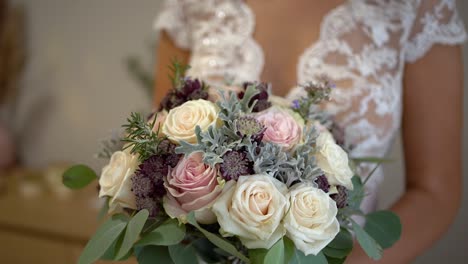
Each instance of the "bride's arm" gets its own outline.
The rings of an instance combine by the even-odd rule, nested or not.
[[[463,75],[461,57],[461,47],[453,47],[438,45],[433,47],[429,53],[415,63],[406,65],[404,80],[403,103],[403,121],[402,125],[406,171],[406,192],[391,209],[401,217],[403,228],[401,240],[392,248],[384,252],[384,258],[378,263],[409,263],[426,250],[443,235],[452,223],[459,209],[461,197],[461,153],[462,125]],[[376,263],[367,259],[361,249],[356,249],[349,259],[349,263]]]
[[[190,52],[177,47],[165,31],[162,31],[160,35],[159,42],[156,53],[157,58],[156,63],[156,74],[154,92],[154,105],[158,106],[162,98],[167,94],[168,90],[172,88],[171,80],[167,77],[171,74],[169,67],[174,59],[176,59],[185,64],[188,64]]]

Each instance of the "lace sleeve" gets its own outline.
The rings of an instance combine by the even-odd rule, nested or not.
[[[431,48],[434,43],[453,45],[463,43],[466,39],[467,36],[463,22],[458,15],[455,0],[418,0],[416,3],[416,13],[414,19],[412,28],[409,33],[409,37],[405,47],[405,57],[407,62],[413,62],[424,56],[427,51]]]
[[[162,30],[166,31],[174,42],[179,48],[186,49],[191,49],[191,43],[190,30],[188,27],[187,18],[184,13],[182,3],[178,0],[165,0],[160,7],[160,10],[154,24],[154,28],[159,31]]]

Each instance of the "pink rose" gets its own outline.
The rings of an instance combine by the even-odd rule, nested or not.
[[[256,118],[267,128],[264,135],[263,140],[275,143],[282,146],[287,149],[289,149],[300,142],[302,137],[302,133],[304,122],[300,116],[295,116],[294,117],[295,113],[291,111],[277,107],[272,107],[259,113]]]
[[[170,171],[165,181],[164,185],[167,191],[163,204],[166,212],[171,218],[178,218],[184,221],[184,217],[191,211],[195,211],[195,216],[198,222],[205,224],[211,224],[216,222],[216,217],[211,210],[211,206],[222,190],[222,185],[219,184],[217,175],[218,175],[217,169],[211,167],[203,163],[202,157],[202,153],[195,153],[186,158],[180,160],[176,167]]]

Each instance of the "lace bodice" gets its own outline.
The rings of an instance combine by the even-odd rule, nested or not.
[[[329,112],[335,115],[345,130],[346,141],[355,145],[352,156],[384,156],[400,125],[402,110],[402,78],[405,63],[419,60],[435,43],[448,44],[457,44],[466,40],[466,33],[462,22],[457,14],[455,0],[348,0],[328,13],[322,21],[319,40],[305,50],[298,60],[297,71],[297,83],[304,84],[323,74],[328,76],[338,85],[332,95],[332,100],[322,106]],[[226,76],[233,77],[237,81],[246,81],[259,80],[264,62],[264,56],[262,50],[253,38],[255,23],[254,14],[242,0],[166,0],[155,23],[156,28],[166,30],[178,46],[191,51],[189,75],[202,78],[214,84],[219,84]],[[304,93],[299,86],[292,88],[287,97],[290,101]],[[373,190],[383,178],[382,172],[377,172],[368,186]],[[374,198],[372,194],[367,200],[369,211],[373,206]]]

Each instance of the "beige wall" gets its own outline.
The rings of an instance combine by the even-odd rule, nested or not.
[[[93,156],[98,150],[98,140],[108,135],[111,129],[120,127],[130,111],[147,111],[151,106],[151,98],[147,98],[138,84],[130,79],[124,66],[124,58],[130,54],[139,54],[147,62],[154,61],[147,47],[155,36],[152,26],[159,0],[130,1],[124,0],[75,1],[69,0],[15,0],[10,2],[24,4],[27,10],[28,22],[28,45],[29,51],[28,64],[18,111],[13,124],[19,136],[22,157],[27,165],[41,167],[52,161],[70,161],[97,164]]]
[[[92,156],[96,151],[96,139],[104,137],[111,129],[119,126],[130,111],[149,109],[150,102],[136,83],[129,78],[123,65],[123,58],[132,52],[145,57],[148,62],[152,60],[145,44],[154,37],[151,25],[160,0],[141,0],[137,1],[117,0],[83,1],[43,0],[39,1],[17,0],[12,2],[23,3],[27,7],[29,16],[30,63],[27,73],[19,112],[14,125],[21,136],[21,147],[26,163],[32,166],[42,166],[52,161],[68,160],[98,165]],[[456,222],[448,234],[427,253],[419,259],[417,263],[463,263],[468,255],[468,233],[465,226],[468,221],[468,195],[465,195],[462,209]],[[401,146],[399,138],[390,154],[397,161],[386,165],[386,179],[381,192],[380,208],[386,207],[396,200],[403,190],[403,174],[401,156]],[[468,140],[464,140],[465,180],[468,174]],[[468,1],[460,1],[464,18],[468,21]],[[465,95],[465,124],[468,124],[468,91]],[[465,126],[464,136],[468,139],[468,127]],[[468,181],[465,181],[465,194],[468,189]],[[464,60],[468,65],[468,51]],[[468,66],[464,73],[468,77]]]

